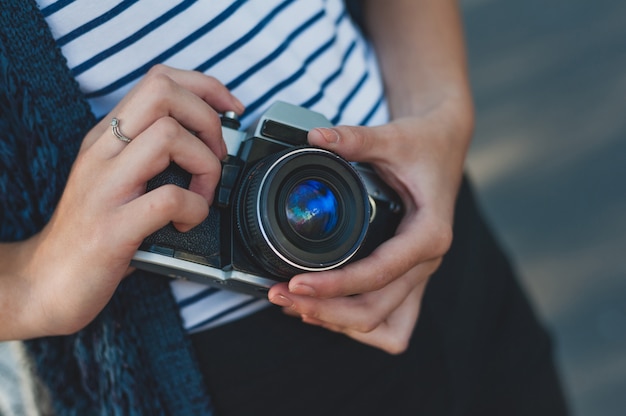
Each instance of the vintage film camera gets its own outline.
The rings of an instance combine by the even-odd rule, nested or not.
[[[307,145],[307,132],[316,127],[330,127],[331,123],[321,114],[283,102],[275,102],[247,133],[238,130],[239,123],[234,113],[226,113],[222,118],[222,129],[229,155],[222,165],[222,174],[209,215],[202,223],[186,233],[179,232],[170,224],[148,237],[134,256],[132,263],[137,268],[176,278],[182,278],[261,297],[277,282],[286,281],[295,274],[333,269],[368,254],[381,243],[392,236],[402,216],[402,206],[398,195],[380,179],[370,167],[364,164],[350,163],[332,152]],[[173,163],[168,169],[151,180],[148,185],[149,190],[167,183],[188,187],[191,176]]]

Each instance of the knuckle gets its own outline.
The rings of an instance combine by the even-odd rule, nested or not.
[[[374,316],[367,316],[363,317],[361,321],[355,325],[355,330],[362,333],[369,333],[373,331],[379,327],[383,321],[380,317]]]
[[[317,319],[319,319],[321,314],[315,303],[306,301],[301,301],[293,304],[289,308],[294,311],[301,315],[306,316]]]
[[[144,78],[142,82],[147,94],[147,99],[150,99],[154,101],[156,105],[166,105],[169,101],[169,97],[174,88],[175,83],[165,69],[165,66],[156,66],[151,68]]]
[[[357,150],[362,152],[369,153],[372,147],[372,141],[367,139],[366,135],[363,133],[366,131],[364,128],[357,126],[347,126],[346,131],[346,135],[348,139],[351,148],[356,151]]]
[[[169,67],[163,64],[159,63],[154,65],[150,68],[146,74],[146,78],[156,77],[159,76],[163,75],[167,75],[169,71]]]
[[[318,320],[322,321],[321,317],[321,313],[316,309],[307,307],[295,306],[295,305],[291,307],[291,309],[303,317],[313,318],[314,320]]]
[[[206,82],[210,84],[214,87],[223,87],[223,85],[218,79],[213,76],[209,75],[205,75]]]
[[[207,117],[207,121],[218,133],[220,138],[222,134],[222,130],[221,119],[220,114],[216,111],[211,111],[213,112],[209,112],[206,116]]]
[[[151,212],[164,214],[167,215],[174,212],[180,208],[182,197],[183,199],[182,189],[174,185],[167,184],[158,188],[158,192],[154,193],[151,203],[149,208]]]
[[[219,181],[221,175],[222,169],[222,165],[220,160],[215,157],[208,157],[204,164],[206,172],[215,182]],[[210,153],[209,156],[213,156]]]
[[[181,133],[182,128],[178,122],[174,119],[170,117],[161,117],[154,122],[153,126],[158,133],[151,137],[151,141],[155,142],[155,144],[162,147],[166,147],[178,137]]]
[[[362,297],[355,306],[357,311],[361,312],[357,314],[359,319],[354,323],[353,328],[357,331],[363,333],[370,333],[376,329],[385,322],[387,314],[383,311],[376,310],[376,303],[368,301],[365,297]]]
[[[403,353],[408,349],[409,345],[410,337],[407,335],[403,335],[401,336],[394,336],[387,338],[386,342],[383,348],[386,352],[392,355],[399,355]]]

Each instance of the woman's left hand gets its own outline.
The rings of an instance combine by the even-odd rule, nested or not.
[[[329,129],[314,129],[309,134],[309,144],[332,150],[349,160],[369,163],[375,166],[380,176],[399,193],[404,203],[405,215],[394,237],[383,243],[368,257],[350,264],[340,269],[294,276],[289,283],[276,284],[268,294],[270,301],[284,308],[286,313],[298,316],[305,322],[343,333],[356,340],[394,354],[403,352],[407,347],[419,314],[422,298],[429,278],[439,266],[452,241],[453,212],[472,126],[472,113],[458,101],[450,99],[418,116],[398,119],[380,127],[356,127],[340,126]]]

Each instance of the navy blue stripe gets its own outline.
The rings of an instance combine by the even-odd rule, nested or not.
[[[320,20],[325,14],[321,11],[320,11],[305,22],[290,34],[283,43],[270,54],[254,65],[242,74],[226,85],[229,90],[233,90],[255,73],[259,71],[277,58],[281,54],[282,54],[293,41],[295,39],[307,29],[311,27],[316,22]]]
[[[256,302],[260,301],[260,299],[254,297],[240,304],[236,305],[221,312],[192,326],[187,328],[188,331],[193,331],[193,330],[209,324],[223,317],[233,313],[238,310],[242,309]]]
[[[336,125],[339,121],[343,112],[352,99],[356,94],[361,87],[365,82],[369,76],[369,72],[367,70],[360,79],[356,85],[344,99],[338,108],[338,114],[330,120],[332,124]]]
[[[75,77],[90,69],[111,56],[136,42],[149,34],[168,21],[188,8],[196,2],[196,0],[185,0],[156,19],[140,29],[135,33],[89,59],[76,67],[72,68],[72,73]]]
[[[119,4],[105,13],[84,24],[63,36],[57,39],[57,43],[59,46],[63,46],[75,39],[94,29],[117,16],[140,0],[128,0]]]
[[[326,78],[322,83],[318,92],[312,97],[300,105],[306,108],[310,108],[323,97],[325,89],[342,73],[345,63],[349,58],[352,53],[356,47],[356,41],[353,41],[349,47],[344,54],[341,63],[336,71]]]
[[[214,65],[244,45],[260,32],[264,28],[268,25],[268,23],[272,20],[284,9],[290,4],[293,3],[293,0],[287,0],[277,6],[262,19],[258,24],[242,37],[229,45],[216,54],[210,59],[201,64],[195,68],[196,71],[205,72]]]
[[[334,44],[336,43],[337,38],[336,34],[327,41],[327,42],[323,44],[308,57],[307,57],[304,62],[307,66],[308,65],[314,61]]]
[[[384,101],[385,101],[384,92],[381,92],[381,93],[377,101],[368,114],[363,118],[359,124],[360,125],[369,125],[371,119],[374,115],[379,109]]]
[[[344,7],[344,9],[340,15],[335,19],[335,26],[338,27],[343,19],[347,16],[347,11]]]
[[[73,2],[75,0],[60,0],[50,5],[49,5],[41,10],[41,11],[45,18],[60,10]]]
[[[191,44],[199,38],[210,31],[218,24],[222,22],[235,13],[239,8],[245,4],[245,0],[238,0],[217,16],[199,29],[183,39],[167,50],[142,66],[123,77],[105,87],[93,92],[86,94],[86,98],[93,98],[108,94],[137,79],[144,75],[149,69],[155,65],[164,61],[173,55]]]
[[[246,111],[248,114],[253,112],[258,108],[268,102],[270,98],[281,90],[292,84],[305,73],[307,66],[313,61],[312,56],[307,59],[302,67],[295,73],[288,78],[282,81],[276,85],[267,92],[246,107]],[[356,41],[353,41],[345,54],[339,69],[336,72],[337,76],[342,70],[343,65],[353,50],[356,45]],[[322,91],[330,80],[327,80],[322,86]]]
[[[182,308],[190,305],[197,302],[220,291],[214,288],[209,287],[196,294],[183,300],[178,302],[178,306],[182,309]]]
[[[356,43],[354,40],[346,52],[345,52],[340,65],[338,69],[320,85],[320,90],[315,95],[299,105],[306,108],[310,108],[322,98],[324,94],[325,87],[341,73],[343,66],[352,52],[352,50],[356,47]],[[337,36],[336,31],[332,38],[310,57],[309,56],[310,61],[316,58],[328,48],[336,41]],[[335,21],[335,25],[338,26],[347,15],[345,10]]]
[[[300,106],[306,108],[310,108],[316,103],[321,100],[324,95],[324,92],[321,88],[316,94],[306,101],[300,104]]]
[[[328,87],[328,85],[332,83],[342,72],[345,64],[352,54],[356,48],[357,42],[353,41],[345,52],[338,69],[325,80],[321,85],[321,91]]]
[[[283,80],[253,102],[246,106],[246,111],[248,114],[253,112],[261,106],[267,103],[270,97],[274,95],[279,91],[285,88],[289,85],[293,83],[302,76],[305,72],[305,67],[301,67],[298,71],[293,74],[288,78]]]

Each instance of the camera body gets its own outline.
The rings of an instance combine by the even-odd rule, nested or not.
[[[263,297],[274,283],[285,281],[299,273],[329,270],[366,256],[381,243],[393,235],[402,216],[402,204],[397,194],[379,178],[369,165],[352,163],[329,151],[307,145],[307,131],[317,127],[332,127],[323,115],[301,107],[276,101],[247,132],[240,131],[236,115],[228,111],[222,118],[222,131],[229,155],[222,163],[222,173],[209,214],[203,222],[188,232],[180,233],[170,224],[146,238],[130,263],[135,267],[175,278],[187,279],[217,287]],[[173,163],[149,182],[147,191],[168,183],[187,188],[192,176]]]

